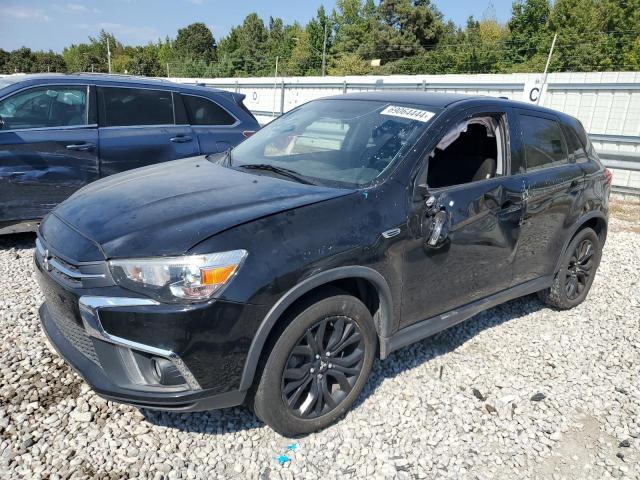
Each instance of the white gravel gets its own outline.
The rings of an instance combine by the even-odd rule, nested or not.
[[[282,467],[276,459],[292,441],[279,436],[242,408],[198,414],[170,414],[143,411],[101,400],[49,349],[38,324],[37,309],[42,299],[31,275],[33,236],[0,238],[0,478],[258,478],[262,479],[321,478],[543,478],[564,479],[640,478],[640,214],[631,214],[631,221],[613,220],[598,276],[586,303],[571,311],[561,313],[544,307],[533,297],[516,300],[482,314],[431,339],[399,351],[384,362],[376,362],[372,377],[356,407],[337,425],[298,440],[299,448]]]

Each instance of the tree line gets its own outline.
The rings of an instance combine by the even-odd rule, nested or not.
[[[549,71],[640,71],[640,0],[541,0],[518,0],[513,3],[510,19],[504,25],[497,21],[491,7],[480,20],[470,16],[463,28],[446,19],[429,0],[338,0],[334,9],[327,13],[322,5],[307,24],[285,24],[282,19],[270,17],[267,22],[253,12],[218,42],[205,23],[194,23],[178,30],[176,36],[142,46],[126,46],[108,32],[102,31],[86,43],[73,44],[65,48],[62,53],[33,51],[25,47],[9,52],[0,49],[0,73],[29,72],[109,72],[109,51],[111,52],[111,72],[151,76],[224,77],[273,76],[278,62],[278,75],[298,76],[327,74],[332,75],[480,73],[539,72],[544,69],[553,38],[558,35]]]

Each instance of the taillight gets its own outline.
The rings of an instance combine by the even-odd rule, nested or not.
[[[610,186],[612,185],[613,173],[607,168],[606,167],[604,173],[607,185]]]
[[[246,130],[242,132],[242,133],[245,138],[249,138],[251,136],[256,132],[251,130]]]

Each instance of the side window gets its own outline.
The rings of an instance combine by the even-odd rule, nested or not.
[[[350,129],[350,125],[342,120],[336,118],[332,119],[327,118],[315,121],[305,126],[299,127],[288,127],[278,134],[273,137],[271,143],[265,146],[264,156],[282,156],[337,151],[341,150],[346,136]]]
[[[504,174],[506,161],[506,121],[503,115],[480,116],[462,121],[446,133],[428,159],[427,184],[433,188],[440,188],[485,180]]]
[[[233,125],[237,120],[223,108],[207,98],[197,96],[182,94],[183,99],[189,115],[191,125]]]
[[[74,126],[82,126],[87,125],[87,86],[45,86],[22,91],[0,101],[0,129],[6,130]]]
[[[527,171],[533,171],[543,168],[565,164],[568,160],[559,123],[557,121],[530,115],[520,115],[520,122],[522,130],[525,152],[525,156]]]
[[[564,126],[565,137],[567,141],[567,146],[570,160],[576,163],[583,163],[589,161],[584,147],[573,128],[569,126]]]
[[[107,127],[120,126],[174,125],[174,116],[173,97],[170,91],[146,89],[106,87],[98,87],[97,91],[99,108],[100,126]]]

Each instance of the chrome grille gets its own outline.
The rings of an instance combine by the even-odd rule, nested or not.
[[[103,286],[111,284],[111,280],[106,273],[102,273],[106,268],[106,263],[102,262],[97,262],[81,263],[77,265],[72,264],[57,256],[49,250],[40,238],[36,238],[36,259],[47,273],[57,278],[66,284],[72,287],[92,287]]]

